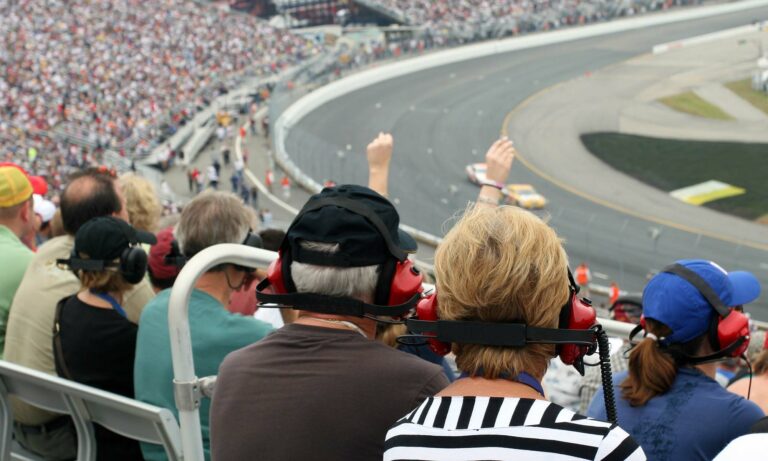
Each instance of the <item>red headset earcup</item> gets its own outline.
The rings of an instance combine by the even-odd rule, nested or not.
[[[419,320],[432,321],[438,321],[437,308],[437,298],[435,292],[419,300],[416,309],[416,315]],[[439,341],[436,339],[427,339],[428,345],[433,352],[441,356],[447,355],[451,350],[451,344],[449,343]]]
[[[423,280],[423,276],[413,264],[412,261],[406,259],[405,261],[397,263],[390,287],[389,294],[388,305],[395,306],[406,303],[415,295],[420,293],[424,290],[422,286]]]
[[[749,318],[741,312],[731,309],[727,317],[718,319],[717,334],[720,350],[725,349],[740,339],[746,337],[745,341],[729,354],[730,357],[739,357],[748,349],[750,335],[749,324]]]
[[[576,293],[572,293],[570,303],[563,309],[568,309],[568,319],[565,325],[559,327],[572,330],[585,330],[595,326],[597,317],[596,312],[589,301],[584,298],[579,298]],[[563,363],[570,365],[574,365],[584,357],[590,348],[583,346],[569,344],[558,346],[557,353]]]
[[[279,257],[271,263],[268,268],[267,273],[267,277],[270,283],[271,288],[275,294],[286,294],[287,292],[283,279],[282,268],[282,260],[281,256],[277,256]]]

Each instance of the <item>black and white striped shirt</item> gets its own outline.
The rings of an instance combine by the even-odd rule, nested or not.
[[[647,458],[635,441],[617,425],[591,419],[544,400],[495,397],[432,397],[396,423],[388,432],[386,437],[384,460],[428,460],[451,461],[500,460],[556,461],[564,460],[643,461]]]

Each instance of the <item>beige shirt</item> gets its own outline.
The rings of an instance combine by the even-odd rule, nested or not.
[[[79,291],[81,283],[71,271],[56,266],[56,258],[69,258],[74,244],[74,239],[70,236],[62,236],[50,240],[40,247],[30,263],[16,293],[11,307],[6,336],[5,360],[54,375],[56,374],[52,348],[52,326],[58,301]],[[123,308],[131,322],[137,323],[143,308],[154,295],[149,282],[145,279],[126,294]],[[13,413],[16,421],[29,425],[40,425],[58,416],[15,400],[13,400]]]

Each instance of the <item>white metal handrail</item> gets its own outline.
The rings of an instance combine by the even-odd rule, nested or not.
[[[195,374],[188,316],[190,298],[196,282],[200,276],[212,268],[223,263],[231,263],[253,268],[264,267],[277,258],[277,253],[271,251],[234,244],[220,244],[205,249],[189,260],[182,269],[173,286],[169,302],[169,325],[174,377],[174,392],[178,410],[184,460],[190,461],[204,461],[204,456],[199,415],[199,403],[202,396],[201,384]]]

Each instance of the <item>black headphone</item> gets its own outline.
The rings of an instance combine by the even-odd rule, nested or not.
[[[105,260],[89,259],[83,259],[78,256],[76,248],[73,248],[69,259],[58,259],[56,263],[67,266],[74,272],[81,270],[93,272],[97,272],[102,271],[108,268],[115,268],[126,281],[131,284],[137,284],[143,279],[146,273],[148,264],[148,256],[141,246],[134,241],[130,246],[124,249],[121,254],[118,262]]]

